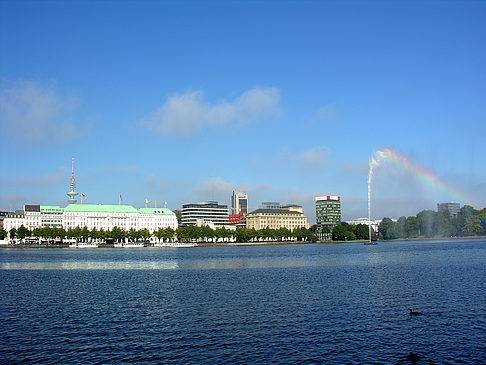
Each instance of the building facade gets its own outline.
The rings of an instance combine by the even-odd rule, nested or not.
[[[232,203],[231,207],[232,211],[232,215],[239,215],[240,213],[247,214],[248,212],[248,197],[246,193],[247,192],[239,191],[234,190],[232,196],[232,200],[231,198]]]
[[[265,228],[277,229],[282,228],[286,228],[290,230],[301,227],[307,227],[307,218],[303,213],[291,210],[277,209],[258,209],[245,215],[246,223],[246,227],[250,229],[255,229],[257,230]]]
[[[340,196],[326,195],[328,196],[320,196],[315,198],[316,212],[316,222],[318,229],[325,227],[327,227],[331,230],[337,225],[341,222],[341,203]]]
[[[133,229],[138,230],[143,229],[147,229],[152,233],[160,228],[165,228],[170,227],[174,229],[178,228],[177,219],[174,213],[168,209],[164,208],[145,208],[137,209],[128,205],[106,205],[84,204],[70,204],[65,208],[54,206],[25,205],[23,211],[18,212],[7,215],[4,220],[4,224],[5,230],[22,226],[30,230],[43,227],[61,227],[67,230],[78,227],[82,228],[86,227],[90,230],[95,229],[112,230],[115,226],[122,229],[128,230]]]
[[[181,217],[182,226],[194,225],[223,226],[227,226],[229,222],[228,208],[227,205],[222,205],[215,201],[204,202],[191,204],[186,204],[182,206]]]
[[[459,203],[449,202],[451,203],[438,203],[437,206],[437,210],[439,213],[444,212],[448,212],[452,218],[458,215],[461,209],[461,207]]]

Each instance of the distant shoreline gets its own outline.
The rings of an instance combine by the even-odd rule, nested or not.
[[[343,243],[358,244],[368,243],[368,240],[354,240],[350,241],[319,241],[315,242],[301,241],[271,241],[267,242],[263,241],[255,242],[232,242],[218,243],[206,242],[198,243],[197,247],[212,247],[235,246],[260,246],[283,245],[295,245],[310,244],[314,243],[319,244],[341,244]],[[467,239],[486,239],[486,236],[467,236],[469,237],[425,238],[408,238],[388,240],[373,241],[377,243],[382,243],[404,241],[443,241]],[[50,245],[42,244],[19,244],[15,245],[0,245],[0,249],[30,249],[28,248],[37,249],[46,248],[50,249],[59,248],[69,248],[69,244],[54,244]],[[112,245],[99,245],[98,248],[116,248]],[[154,245],[148,245],[140,248],[154,248]]]

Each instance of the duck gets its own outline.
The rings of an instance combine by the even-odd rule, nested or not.
[[[410,316],[419,315],[423,315],[423,313],[414,311],[411,310],[413,309],[409,309],[410,313]]]
[[[413,362],[413,363],[417,362],[420,358],[420,356],[414,353],[410,352],[408,356],[407,354],[407,359]]]

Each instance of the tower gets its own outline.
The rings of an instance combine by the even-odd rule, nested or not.
[[[234,211],[230,214],[238,214],[242,213],[247,214],[248,212],[248,197],[246,193],[247,192],[239,191],[234,190],[232,196],[232,208],[230,208]]]
[[[70,190],[67,194],[69,198],[68,200],[68,204],[74,204],[78,201],[74,198],[79,194],[76,192],[75,191],[75,186],[74,167],[74,158],[72,158],[72,174],[70,184]]]
[[[326,226],[331,230],[337,225],[341,222],[341,205],[340,196],[333,196],[329,195],[327,196],[320,196],[315,198],[316,212],[316,222],[319,228]]]

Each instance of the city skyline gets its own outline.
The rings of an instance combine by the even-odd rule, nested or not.
[[[478,2],[390,3],[367,2],[201,3],[46,3],[0,2],[0,134],[2,174],[0,180],[0,210],[18,209],[25,204],[65,205],[71,174],[71,157],[75,159],[76,192],[85,194],[86,203],[117,204],[121,193],[124,203],[143,208],[146,199],[174,210],[187,203],[214,199],[229,206],[232,190],[246,191],[250,207],[265,201],[301,204],[308,219],[315,222],[314,197],[325,195],[342,196],[342,221],[367,216],[367,185],[368,163],[375,151],[388,147],[424,168],[478,209],[486,207],[485,83],[481,69],[486,60],[486,47],[484,43],[486,4]],[[413,215],[424,209],[435,210],[438,202],[455,201],[454,196],[427,184],[409,172],[386,163],[374,171],[372,197],[372,219]]]

